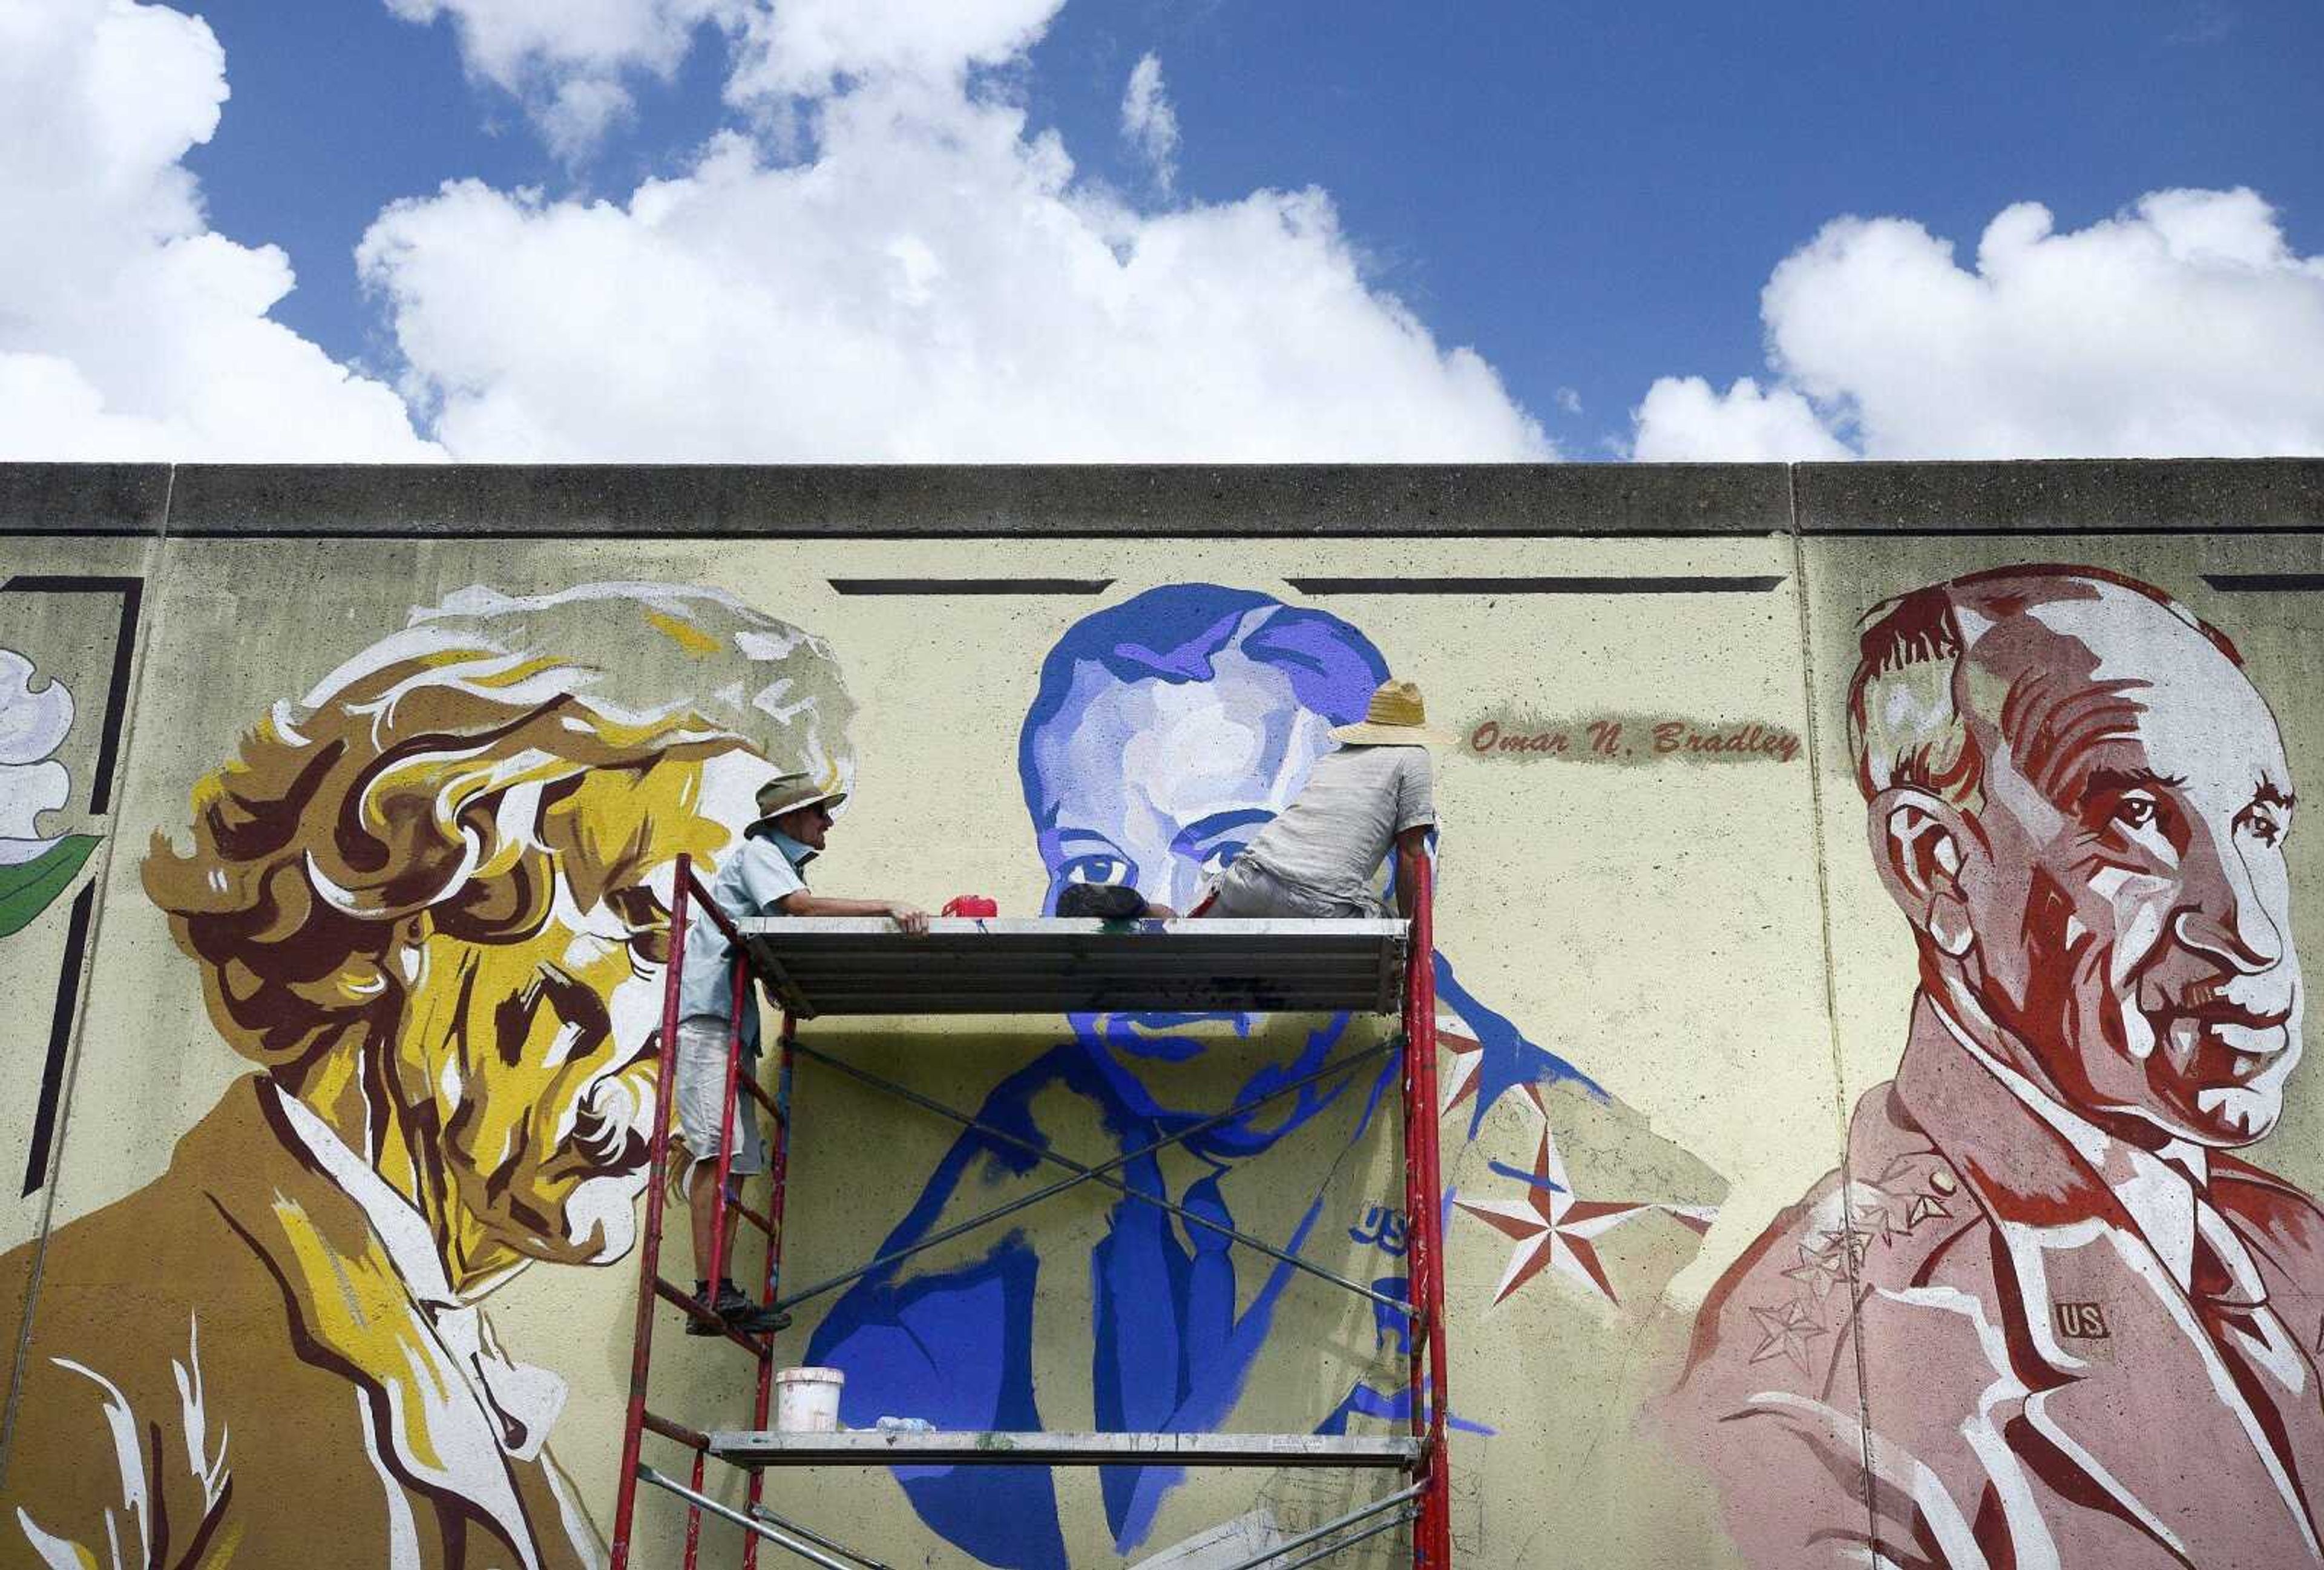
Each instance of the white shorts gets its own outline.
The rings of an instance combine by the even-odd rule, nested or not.
[[[726,1069],[728,1030],[724,1022],[692,1019],[679,1024],[677,1039],[676,1099],[678,1126],[693,1164],[717,1159],[727,1131],[740,1127],[730,1172],[736,1174],[754,1174],[766,1170],[766,1150],[753,1105],[738,1079],[728,1118],[718,1114]],[[754,1059],[746,1058],[738,1071],[746,1075],[753,1069]]]

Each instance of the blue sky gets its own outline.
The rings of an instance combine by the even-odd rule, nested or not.
[[[1775,267],[1843,216],[1904,217],[1956,244],[1966,267],[1983,227],[2012,202],[2043,203],[2061,232],[2082,229],[2169,188],[2256,190],[2295,262],[2324,253],[2324,6],[2312,0],[2241,4],[1598,5],[1486,4],[1432,7],[1373,0],[1069,0],[1027,51],[975,73],[980,96],[1022,104],[1033,131],[1056,130],[1086,188],[1110,184],[1148,212],[1314,186],[1328,193],[1365,283],[1407,306],[1439,347],[1471,346],[1563,456],[1601,458],[1628,451],[1634,409],[1659,377],[1773,380],[1759,293]],[[686,175],[710,134],[746,121],[719,97],[733,60],[725,36],[706,25],[671,81],[628,72],[634,109],[586,155],[558,157],[516,97],[467,68],[453,25],[399,20],[380,0],[223,1],[198,10],[223,48],[231,96],[214,136],[184,161],[200,180],[211,229],[244,245],[281,245],[300,282],[271,315],[337,362],[389,382],[409,377],[391,301],[359,283],[355,247],[388,205],[470,177],[502,193],[538,187],[547,201],[626,200],[642,179]],[[1119,131],[1125,79],[1146,53],[1158,57],[1180,134],[1174,191],[1166,197]],[[1819,430],[1874,448],[1878,376],[1843,366],[1822,380],[1868,384],[1818,402]],[[761,143],[768,165],[815,156],[813,138]],[[425,396],[412,404],[423,435],[432,417]]]

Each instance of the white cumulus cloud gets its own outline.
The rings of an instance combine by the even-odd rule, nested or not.
[[[973,68],[1010,62],[1038,39],[1065,0],[759,0],[747,7],[742,48],[727,92],[738,103],[774,95],[816,97],[851,81],[880,76],[910,76],[934,80],[955,79]]]
[[[624,78],[640,74],[668,79],[692,48],[697,30],[708,23],[733,29],[761,7],[752,0],[385,0],[391,14],[421,24],[447,17],[456,30],[463,59],[470,71],[518,97],[560,154],[576,159],[589,151],[610,126],[631,110],[632,100]]]
[[[223,53],[206,24],[171,9],[122,0],[0,0],[0,458],[407,458],[429,456],[392,390],[351,374],[266,314],[294,283],[288,259],[275,246],[245,246],[208,230],[183,154],[213,134],[226,95]]]
[[[1152,171],[1157,183],[1166,194],[1175,186],[1176,162],[1180,134],[1175,110],[1167,97],[1158,57],[1149,51],[1139,60],[1128,82],[1120,112],[1122,134]]]
[[[633,106],[630,83],[637,78],[669,79],[707,27],[732,42],[733,56],[725,91],[730,103],[751,107],[823,96],[852,81],[885,73],[943,78],[1011,60],[1038,37],[1065,0],[384,0],[391,14],[423,25],[446,18],[455,28],[467,69],[518,97],[556,152],[570,160],[582,159]]]
[[[1938,457],[2253,456],[2324,453],[2324,260],[2292,251],[2271,208],[2254,191],[2159,190],[2112,218],[2061,233],[2046,208],[2028,201],[2004,209],[1986,228],[1971,267],[1919,224],[1895,218],[1839,218],[1775,269],[1761,296],[1772,382],[1741,381],[1722,393],[1693,376],[1656,381],[1636,412],[1634,455],[1642,458]]]
[[[1489,458],[1547,456],[1549,444],[1477,354],[1441,347],[1410,311],[1370,282],[1323,193],[1260,191],[1232,202],[1137,211],[1080,181],[1058,136],[1029,131],[1021,110],[973,68],[1009,63],[1039,32],[1056,0],[789,0],[737,52],[736,95],[788,94],[804,101],[805,153],[741,128],[715,137],[691,169],[612,200],[558,200],[462,181],[383,213],[358,251],[364,279],[386,305],[405,364],[404,388],[461,457],[899,460]]]
[[[1701,376],[1657,378],[1635,413],[1636,430],[1631,457],[1646,462],[1716,459],[1781,461],[1838,459],[1851,456],[1851,450],[1831,433],[1807,398],[1792,387],[1764,389],[1753,378],[1739,378],[1723,394]]]
[[[126,0],[0,0],[0,231],[42,242],[0,247],[0,456],[365,460],[410,457],[763,460],[1510,458],[1553,456],[1548,441],[1478,354],[1443,344],[1370,273],[1323,192],[1261,190],[1226,203],[1134,206],[1076,173],[1059,137],[1030,129],[1013,95],[1057,0],[391,0],[405,14],[455,23],[472,73],[526,96],[555,143],[622,113],[637,73],[669,72],[703,41],[726,49],[735,121],[678,171],[602,200],[456,181],[379,214],[357,254],[363,282],[394,337],[394,386],[353,374],[267,314],[293,284],[286,256],[211,231],[183,155],[212,135],[227,97],[224,53],[206,24],[175,9]],[[1168,113],[1156,67],[1141,124],[1150,148]]]

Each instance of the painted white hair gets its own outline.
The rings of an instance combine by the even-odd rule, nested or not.
[[[525,597],[472,587],[412,614],[409,625],[343,662],[296,704],[278,703],[228,761],[195,786],[189,851],[157,835],[142,872],[183,950],[201,963],[212,1019],[239,1051],[271,1068],[300,1063],[349,1033],[379,1033],[401,1006],[396,934],[422,911],[435,929],[482,945],[513,941],[538,928],[556,895],[560,868],[576,857],[620,863],[632,847],[595,844],[557,827],[554,804],[594,778],[622,780],[671,758],[701,759],[748,748],[779,771],[805,771],[845,786],[854,768],[846,732],[853,709],[827,643],[715,589],[611,582]]]

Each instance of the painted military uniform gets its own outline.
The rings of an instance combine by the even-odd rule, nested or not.
[[[1848,1184],[1835,1173],[1775,1221],[1705,1302],[1685,1375],[1657,1416],[1720,1483],[1730,1531],[1753,1565],[2089,1566],[2260,1570],[2324,1562],[2324,1417],[2315,1358],[2324,1319],[2324,1214],[2309,1196],[2266,1173],[2214,1152],[2193,1154],[2184,1173],[2166,1176],[2155,1156],[2092,1145],[2095,1131],[1979,1056],[1923,998],[1896,1078],[1863,1099],[1849,1131]]]
[[[39,1257],[40,1283],[0,1506],[0,1562],[68,1566],[331,1565],[420,1570],[573,1570],[603,1563],[601,1547],[574,1491],[542,1447],[565,1389],[556,1375],[510,1362],[475,1308],[451,1297],[422,1220],[303,1108],[257,1076],[242,1080],[180,1141],[170,1171],[143,1191],[58,1230]],[[0,1290],[23,1304],[38,1244],[0,1260]]]

